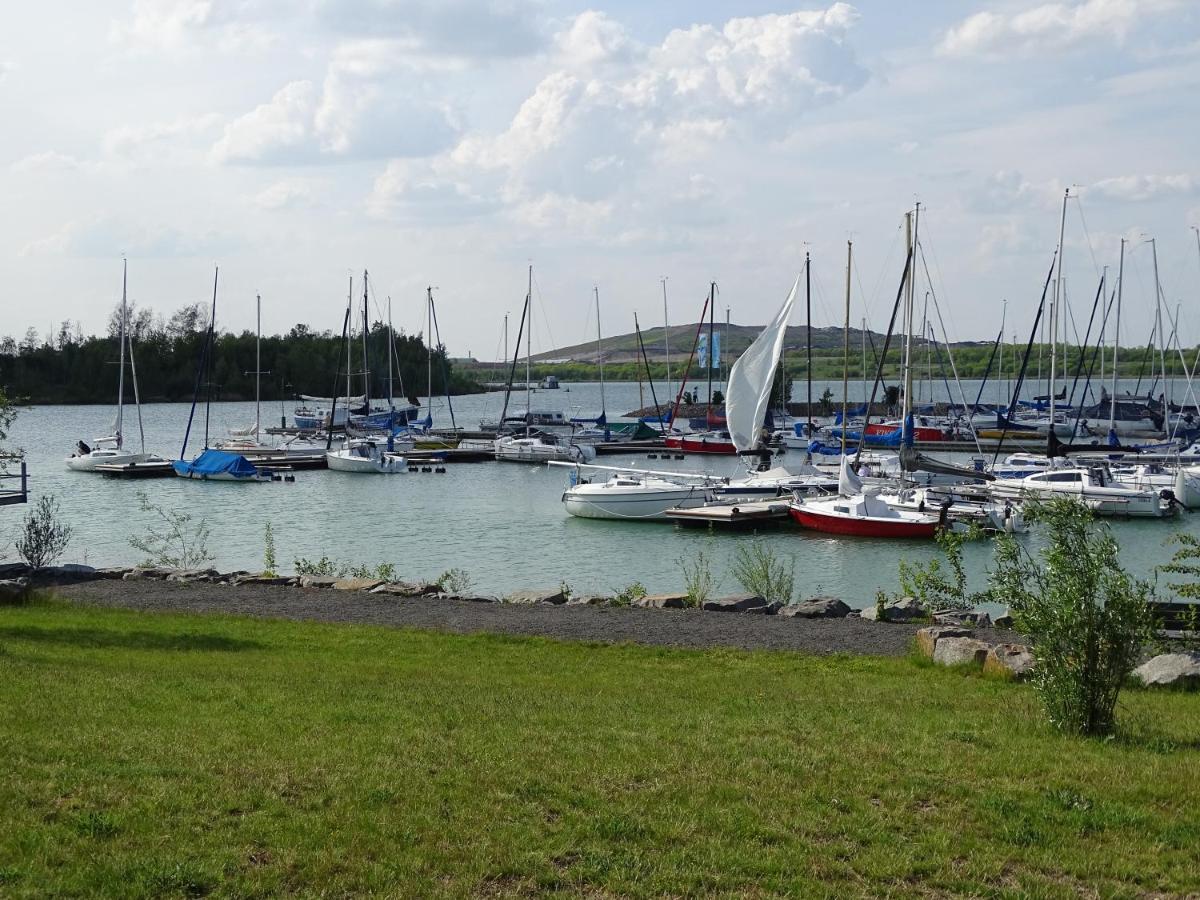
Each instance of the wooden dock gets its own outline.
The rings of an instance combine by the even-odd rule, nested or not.
[[[0,478],[13,479],[19,479],[19,487],[12,489],[0,489],[0,505],[22,504],[28,502],[28,473],[25,461],[21,459],[19,473],[0,473]]]
[[[665,516],[672,521],[684,526],[696,527],[749,528],[783,524],[790,520],[788,501],[772,500],[743,502],[732,504],[717,504],[693,508],[678,508],[665,511]]]

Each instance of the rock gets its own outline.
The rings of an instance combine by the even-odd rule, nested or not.
[[[1006,614],[996,617],[992,623],[993,627],[1000,629],[1012,629],[1014,625],[1012,616],[1006,613]]]
[[[20,577],[16,578],[9,578],[0,580],[0,602],[11,602],[24,599],[28,592],[29,588],[29,581],[28,577]]]
[[[95,570],[95,577],[98,579],[109,579],[120,580],[124,578],[126,574],[133,570],[130,567],[118,566],[112,567],[103,567]]]
[[[385,583],[381,579],[367,578],[345,578],[343,579],[335,580],[331,587],[335,590],[344,591],[370,591]]]
[[[988,613],[970,610],[950,610],[948,611],[935,611],[932,616],[935,623],[944,625],[965,626],[983,628],[991,627],[993,623]]]
[[[970,637],[957,636],[939,638],[935,644],[932,658],[935,663],[948,666],[965,664],[970,665],[982,665],[991,648],[989,644]]]
[[[974,632],[967,628],[952,626],[932,626],[919,629],[916,636],[916,642],[919,653],[928,658],[934,658],[936,645],[939,639],[957,637],[972,637]]]
[[[746,593],[708,600],[701,603],[701,608],[706,611],[731,612],[764,612],[768,604],[763,598],[754,594]]]
[[[816,618],[845,618],[851,611],[850,607],[839,599],[817,597],[800,603],[784,606],[778,611],[779,615],[787,617]]]
[[[915,598],[907,597],[892,601],[886,601],[883,608],[883,615],[880,617],[878,608],[875,604],[862,610],[860,614],[863,619],[899,623],[905,623],[928,618],[928,613]]]
[[[647,595],[636,599],[631,602],[632,607],[652,609],[683,609],[689,607],[689,599],[687,593],[669,593],[661,594]]]
[[[1133,676],[1148,687],[1154,686],[1171,687],[1189,691],[1200,689],[1200,652],[1194,651],[1159,654],[1134,670]]]
[[[1036,664],[1032,651],[1025,645],[1008,643],[994,646],[990,649],[985,659],[983,666],[985,672],[1019,680],[1024,680],[1030,677]]]
[[[292,578],[288,576],[257,574],[247,573],[234,575],[230,582],[235,585],[254,585],[285,586],[292,582]]]
[[[184,570],[179,570],[166,567],[142,566],[138,566],[126,572],[123,576],[123,580],[143,580],[148,579],[165,580],[171,575]]]
[[[338,579],[332,576],[310,575],[305,575],[300,576],[299,586],[303,588],[331,588],[337,583]]]
[[[484,603],[496,603],[500,602],[498,598],[494,596],[478,594],[445,594],[439,596],[445,599],[467,602]]]
[[[92,566],[80,564],[65,564],[60,566],[47,567],[38,572],[39,579],[56,582],[69,582],[96,579],[96,569]]]
[[[216,569],[208,568],[206,569],[178,570],[173,570],[170,574],[166,576],[166,581],[185,583],[208,582],[220,577],[220,573]]]
[[[430,583],[414,583],[402,582],[385,582],[370,591],[376,594],[385,594],[395,596],[408,597],[431,596],[440,593],[438,586]]]
[[[20,562],[11,562],[9,563],[0,563],[0,580],[9,580],[21,577],[30,574],[30,568],[27,564]]]
[[[511,593],[504,598],[504,603],[517,604],[548,604],[559,605],[567,602],[569,596],[560,588],[554,589],[531,589],[519,590]]]
[[[584,594],[586,595],[573,596],[567,601],[567,605],[579,606],[580,605],[594,605],[601,606],[608,605],[613,601],[611,597],[604,595],[596,595]]]

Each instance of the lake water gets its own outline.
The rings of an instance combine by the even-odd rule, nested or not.
[[[56,494],[74,533],[65,561],[101,565],[141,562],[128,539],[156,526],[153,516],[139,509],[139,491],[166,509],[185,511],[209,523],[216,566],[224,570],[262,568],[264,525],[272,523],[280,569],[291,571],[294,557],[329,558],[354,563],[394,563],[402,577],[432,578],[452,566],[468,571],[476,589],[491,593],[568,583],[576,592],[611,591],[636,580],[655,592],[682,588],[679,558],[710,552],[716,572],[725,572],[737,546],[754,535],[680,529],[668,523],[629,523],[576,519],[565,514],[560,501],[568,470],[496,462],[448,465],[446,474],[367,476],[324,471],[298,472],[294,483],[239,484],[198,482],[181,479],[122,480],[66,470],[63,460],[77,441],[109,432],[113,408],[93,406],[48,406],[22,410],[11,431],[9,445],[26,449],[33,495]],[[877,589],[896,590],[897,560],[921,561],[938,555],[934,544],[837,538],[786,528],[761,534],[779,552],[795,557],[798,589],[804,594],[831,593],[856,606],[869,605]],[[1166,539],[1177,529],[1196,530],[1195,517],[1186,514],[1172,521],[1114,521],[1124,563],[1136,574],[1147,576],[1171,554]],[[147,450],[178,457],[189,404],[153,404],[142,407]],[[736,475],[743,471],[737,458],[690,458],[685,461],[650,460],[643,451],[605,458],[605,463]],[[599,385],[569,384],[566,390],[537,392],[533,408],[555,408],[574,415],[593,415],[599,410]],[[459,426],[476,427],[480,417],[499,415],[502,393],[452,398]],[[212,440],[253,421],[253,403],[225,403],[211,407]],[[606,404],[611,416],[651,403],[649,390],[640,398],[637,384],[619,383],[606,386]],[[0,507],[0,532],[7,555],[25,507]],[[989,542],[966,548],[973,579],[980,584],[991,553]],[[203,410],[198,408],[188,457],[203,444]],[[263,424],[279,420],[280,404],[264,403]],[[126,434],[137,444],[136,413],[127,407]],[[444,401],[435,401],[435,424],[450,424]],[[740,589],[727,574],[721,587],[729,593]],[[978,383],[963,384],[972,400]],[[802,398],[805,386],[797,383],[792,396]],[[665,386],[659,385],[659,400],[665,403]],[[815,397],[827,384],[816,382]],[[840,382],[829,387],[840,396]]]

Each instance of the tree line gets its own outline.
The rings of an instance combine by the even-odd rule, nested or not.
[[[120,306],[110,315],[107,335],[84,336],[78,323],[64,321],[55,334],[42,338],[31,328],[20,342],[10,336],[0,339],[0,385],[10,398],[29,403],[113,403],[118,386]],[[201,353],[208,336],[207,309],[198,303],[182,307],[166,319],[145,308],[130,307],[127,320],[134,361],[126,361],[126,398],[133,398],[131,376],[136,372],[141,400],[148,402],[189,401],[194,396]],[[340,333],[313,330],[306,324],[297,324],[286,334],[261,337],[261,394],[264,400],[292,399],[301,394],[328,396],[345,390],[346,346]],[[455,372],[441,343],[430,352],[421,334],[397,333],[392,348],[392,390],[397,399],[424,396],[431,367],[433,395],[470,393],[481,389],[471,378]],[[247,400],[255,398],[256,336],[253,332],[217,332],[214,336],[212,356],[200,396],[218,400]],[[387,396],[389,329],[377,321],[370,329],[367,354],[371,397]],[[352,339],[352,393],[364,392],[362,332]]]

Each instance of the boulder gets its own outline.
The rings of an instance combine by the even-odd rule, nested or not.
[[[631,602],[631,606],[639,608],[656,609],[683,609],[689,606],[689,596],[685,593],[668,593],[662,594],[647,595],[636,599]]]
[[[235,575],[230,582],[235,585],[254,585],[285,586],[291,583],[293,579],[289,576],[257,574],[248,573]]]
[[[782,607],[778,612],[779,615],[787,617],[816,618],[845,618],[851,611],[850,607],[839,599],[817,597],[797,604],[793,604]]]
[[[465,602],[488,603],[500,603],[499,598],[490,595],[476,594],[440,594],[439,598]]]
[[[372,578],[356,578],[352,577],[335,580],[331,587],[335,590],[344,591],[370,591],[385,583],[381,580]]]
[[[199,582],[208,582],[220,577],[220,573],[216,569],[210,568],[204,569],[174,570],[166,576],[166,580],[172,582],[190,583]]]
[[[1133,676],[1146,686],[1170,687],[1190,691],[1200,689],[1200,652],[1192,651],[1159,654],[1134,670]]]
[[[335,576],[307,575],[300,576],[299,586],[303,588],[331,588],[339,581]]]
[[[10,602],[24,599],[29,589],[29,580],[26,576],[16,578],[0,579],[0,602]]]
[[[117,566],[112,567],[104,567],[96,569],[94,577],[98,579],[108,579],[119,580],[123,579],[128,572],[132,571],[131,567]]]
[[[885,601],[881,617],[879,608],[875,605],[869,606],[861,611],[861,618],[869,620],[903,623],[927,619],[929,614],[914,597],[906,597],[892,601]]]
[[[967,636],[956,636],[954,637],[942,637],[936,640],[932,657],[934,662],[945,666],[962,665],[982,665],[991,648],[989,644]]]
[[[993,627],[1000,629],[1012,629],[1014,626],[1014,622],[1012,616],[1006,613],[1006,614],[998,616],[992,622]]]
[[[129,570],[122,576],[124,580],[165,580],[171,575],[181,570],[167,567],[145,566],[138,566]]]
[[[916,643],[919,654],[928,658],[934,658],[936,645],[938,641],[945,638],[972,637],[974,632],[967,628],[952,626],[930,626],[918,630],[916,637]]]
[[[948,610],[944,611],[935,611],[932,616],[935,623],[944,625],[985,628],[991,627],[993,623],[989,613],[970,610]]]
[[[66,582],[89,580],[96,578],[96,569],[92,566],[80,564],[65,564],[60,566],[45,567],[38,574],[39,578],[47,581]]]
[[[548,604],[559,605],[567,602],[568,596],[561,587],[553,589],[525,589],[512,592],[504,598],[504,603],[517,604]]]
[[[409,597],[430,596],[440,593],[438,586],[430,583],[402,582],[386,582],[372,589],[371,593],[380,594],[385,594],[393,596]]]
[[[764,598],[754,594],[746,593],[707,600],[701,604],[701,608],[706,611],[729,612],[755,612],[760,613],[765,612],[768,605]]]
[[[991,647],[985,659],[983,666],[985,672],[1024,681],[1031,676],[1035,665],[1035,660],[1031,649],[1026,645],[1007,643]]]
[[[30,574],[30,567],[26,564],[22,562],[10,562],[8,563],[0,563],[0,580],[9,580],[21,577]]]
[[[595,605],[600,606],[609,605],[613,599],[609,596],[605,595],[583,594],[584,595],[573,596],[567,601],[567,605],[579,606],[582,605]]]

